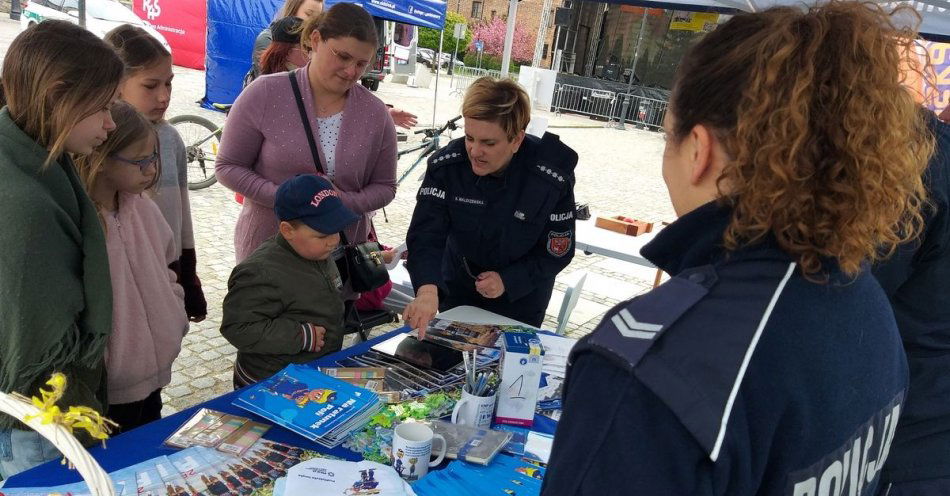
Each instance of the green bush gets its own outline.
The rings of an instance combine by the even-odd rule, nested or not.
[[[463,60],[466,66],[472,68],[479,67],[483,69],[494,70],[501,70],[501,59],[490,55],[483,54],[479,66],[478,54],[473,52],[466,52]],[[509,72],[514,73],[518,72],[520,65],[510,61],[509,68]]]
[[[445,33],[442,51],[451,54],[455,50],[454,26],[458,23],[466,23],[466,18],[460,14],[453,12],[448,12],[444,29]],[[429,48],[436,52],[439,50],[440,30],[428,28],[420,28],[418,44],[419,48]],[[458,50],[461,54],[466,51],[472,39],[472,33],[471,26],[468,26],[465,33],[465,37],[458,42]]]

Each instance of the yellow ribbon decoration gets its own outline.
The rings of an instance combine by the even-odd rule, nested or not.
[[[72,433],[77,429],[86,430],[93,439],[102,440],[109,439],[109,434],[117,424],[103,416],[92,408],[84,406],[70,406],[65,413],[55,404],[62,397],[67,385],[67,379],[63,373],[54,373],[46,383],[51,389],[40,389],[41,400],[34,395],[31,399],[32,404],[40,410],[40,414],[24,416],[24,421],[29,421],[35,418],[40,418],[42,424],[47,425],[53,423],[57,423],[63,426]]]

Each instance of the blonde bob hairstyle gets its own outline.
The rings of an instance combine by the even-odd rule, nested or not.
[[[157,146],[158,138],[155,129],[151,122],[131,105],[123,101],[118,101],[112,108],[112,116],[117,128],[110,134],[105,142],[88,155],[77,157],[75,161],[78,174],[87,192],[91,195],[103,170],[111,156],[136,143],[153,135]],[[148,187],[151,188],[159,179],[161,175],[161,159],[156,164],[157,169],[153,181]]]
[[[708,127],[722,144],[728,160],[719,179],[722,203],[733,206],[732,218],[723,239],[729,251],[771,235],[799,264],[805,276],[823,280],[823,264],[834,260],[845,274],[857,274],[865,263],[887,258],[898,245],[916,237],[923,225],[921,210],[927,203],[922,176],[934,149],[934,140],[921,108],[903,84],[902,55],[913,49],[915,34],[912,29],[897,29],[891,17],[917,15],[909,6],[888,13],[877,3],[833,1],[807,10],[787,7],[737,15],[706,36],[685,55],[677,71],[670,107],[674,118],[673,129],[666,130],[672,145],[679,143],[697,124]]]
[[[71,130],[83,119],[108,107],[123,77],[124,65],[111,47],[90,32],[69,22],[51,19],[29,28],[16,37],[10,46],[3,63],[2,80],[6,103],[11,117],[21,130],[49,151],[44,168],[64,153],[66,141]]]
[[[470,119],[493,122],[499,125],[505,133],[509,141],[513,141],[519,133],[525,130],[530,120],[530,102],[527,93],[515,81],[508,79],[501,79],[497,80],[490,77],[481,77],[470,86],[465,95],[462,106],[462,114],[466,119]]]

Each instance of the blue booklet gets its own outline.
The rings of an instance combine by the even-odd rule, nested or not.
[[[325,374],[309,366],[291,364],[273,376],[247,389],[236,398],[234,404],[328,447],[335,447],[353,430],[362,426],[382,408],[383,404],[376,393],[350,384]]]

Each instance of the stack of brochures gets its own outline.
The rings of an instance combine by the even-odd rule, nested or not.
[[[270,488],[278,478],[286,476],[289,469],[302,461],[322,456],[314,452],[260,438],[242,457],[231,456],[211,448],[194,446],[168,456],[161,456],[109,473],[116,495],[160,496],[235,495],[264,494],[266,488]],[[46,488],[3,488],[0,494],[12,496],[46,496],[52,494],[75,496],[91,496],[92,492],[84,482]]]
[[[234,404],[295,432],[328,448],[336,447],[352,432],[363,427],[372,416],[380,412],[384,404],[376,393],[332,377],[306,365],[291,364],[273,376],[246,389],[235,399]]]

